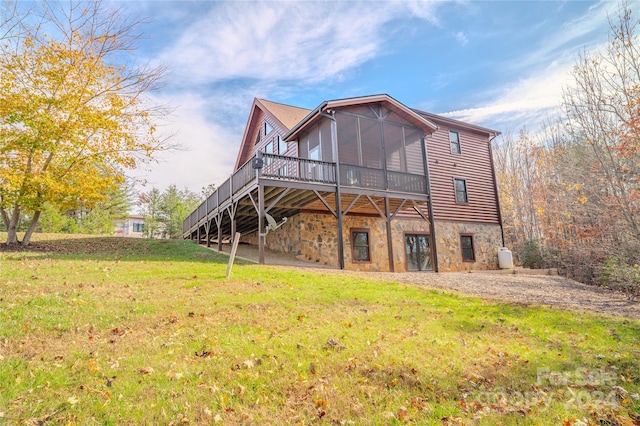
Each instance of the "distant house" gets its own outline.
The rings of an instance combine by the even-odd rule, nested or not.
[[[264,248],[296,254],[309,260],[346,269],[370,271],[448,271],[497,268],[497,253],[503,243],[502,228],[490,142],[500,132],[407,107],[390,96],[383,94],[327,101],[310,110],[259,99],[254,100],[240,146],[233,175],[224,183],[183,222],[183,237],[209,245],[241,232],[243,241],[258,245],[262,263]]]
[[[116,221],[116,228],[115,235],[119,237],[132,237],[141,238],[145,237],[144,230],[144,220],[143,216],[132,215],[126,218],[122,219]]]

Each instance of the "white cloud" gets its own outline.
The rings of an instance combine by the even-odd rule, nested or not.
[[[463,46],[464,46],[468,43],[468,39],[464,32],[460,31],[455,34],[455,37],[459,44]]]
[[[184,93],[162,100],[171,102],[176,108],[169,121],[161,130],[164,135],[174,134],[171,143],[180,145],[185,149],[162,153],[158,158],[159,162],[151,167],[151,171],[137,170],[134,177],[147,180],[147,187],[138,189],[147,190],[152,186],[162,189],[172,184],[177,184],[179,188],[186,187],[195,192],[199,192],[200,188],[211,183],[220,184],[228,177],[232,170],[236,155],[240,137],[231,127],[214,122],[206,117],[212,106],[210,100],[197,93]]]
[[[479,107],[449,112],[442,115],[473,123],[508,123],[521,122],[525,125],[527,121],[534,122],[541,117],[559,107],[562,100],[562,91],[568,82],[569,74],[572,68],[572,63],[566,63],[562,64],[552,63],[548,68],[528,78],[521,80],[504,90],[502,94],[493,100]]]
[[[443,2],[437,1],[419,1],[414,0],[412,1],[407,1],[405,4],[408,8],[412,15],[424,20],[440,28],[441,24],[436,16],[437,9]]]
[[[186,29],[181,39],[162,55],[161,59],[172,64],[175,72],[194,82],[215,82],[238,78],[270,80],[302,79],[310,81],[320,81],[336,76],[368,60],[376,55],[382,42],[379,27],[390,18],[387,13],[366,13],[349,3],[265,2],[254,3],[236,2],[221,2],[202,18]]]
[[[498,88],[499,92],[485,94],[487,101],[481,103],[478,107],[444,113],[443,115],[469,122],[487,125],[518,128],[524,126],[531,128],[539,127],[547,117],[559,111],[561,106],[563,89],[571,84],[571,70],[585,48],[592,52],[602,51],[607,45],[601,42],[606,36],[608,25],[607,17],[615,14],[613,7],[617,7],[615,3],[603,2],[593,5],[585,14],[559,26],[556,32],[549,34],[541,40],[538,48],[516,58],[510,63],[501,65],[514,69],[527,70],[527,75],[516,82]]]
[[[520,56],[509,65],[514,68],[523,69],[542,65],[544,66],[559,58],[575,58],[578,53],[585,48],[589,49],[593,48],[592,43],[594,39],[603,39],[608,29],[608,17],[614,14],[618,3],[603,1],[590,7],[585,14],[563,24],[555,31],[542,38],[537,48],[534,48],[525,55]],[[594,34],[601,34],[603,37],[594,37]]]

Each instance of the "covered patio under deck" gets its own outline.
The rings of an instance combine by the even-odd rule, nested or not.
[[[183,237],[208,246],[215,242],[221,251],[223,241],[232,239],[236,232],[246,235],[258,233],[259,262],[264,263],[265,240],[267,229],[267,214],[279,222],[284,218],[289,218],[303,211],[327,214],[335,218],[337,238],[337,264],[342,270],[345,266],[345,260],[343,240],[343,218],[347,215],[366,215],[379,217],[385,221],[389,264],[389,270],[394,271],[394,260],[391,226],[393,219],[401,217],[417,217],[429,223],[433,262],[436,272],[438,264],[428,179],[426,174],[415,174],[344,164],[337,167],[336,163],[270,154],[259,153],[244,164],[183,222]]]

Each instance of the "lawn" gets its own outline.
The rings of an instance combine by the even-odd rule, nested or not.
[[[0,423],[17,424],[135,425],[140,424],[439,424],[517,425],[640,424],[640,321],[495,302],[409,285],[372,280],[343,273],[241,264],[235,265],[230,279],[225,278],[227,258],[187,241],[156,241],[108,238],[51,239],[34,243],[36,251],[0,251]]]

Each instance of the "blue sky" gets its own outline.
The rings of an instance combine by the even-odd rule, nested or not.
[[[175,135],[173,141],[187,150],[166,153],[146,170],[138,170],[134,175],[148,180],[145,190],[153,186],[162,189],[173,183],[197,192],[208,183],[221,184],[232,171],[253,97],[258,97],[312,109],[324,100],[380,93],[389,94],[406,105],[516,134],[523,125],[535,130],[543,119],[557,110],[572,67],[581,52],[602,49],[608,38],[608,17],[617,17],[618,2],[554,1],[418,1],[312,2],[133,1],[121,3],[132,11],[152,20],[141,29],[146,34],[135,54],[138,60],[169,66],[170,75],[166,86],[156,99],[175,108],[162,130]]]

